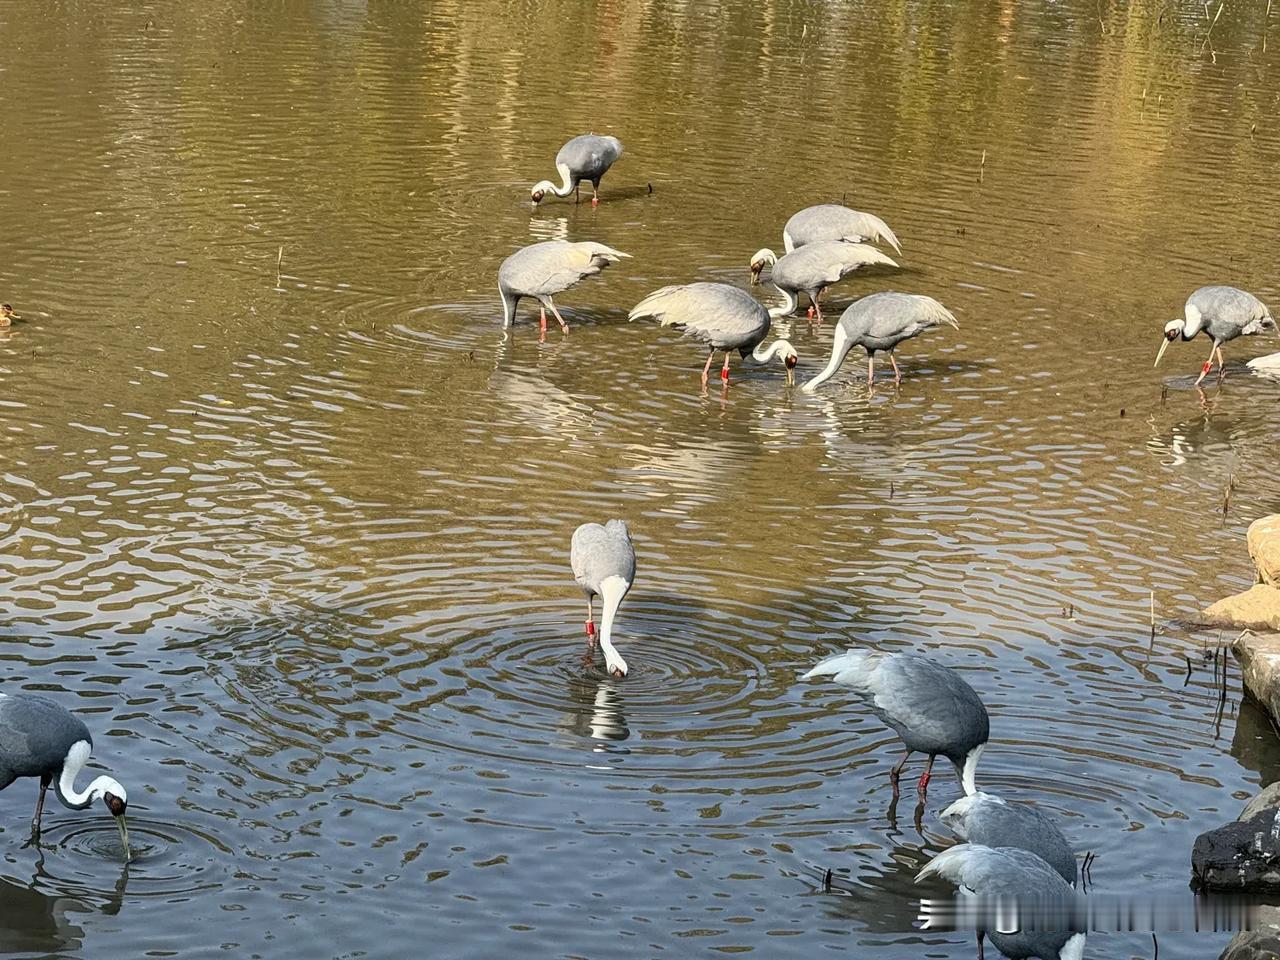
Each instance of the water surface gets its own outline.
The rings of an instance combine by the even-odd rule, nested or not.
[[[1160,328],[1201,283],[1233,282],[1275,303],[1278,36],[1262,9],[1226,8],[1212,29],[1200,4],[538,4],[1,6],[0,296],[27,318],[0,341],[0,565],[6,585],[0,673],[6,688],[53,692],[94,729],[96,760],[128,785],[140,858],[126,869],[112,859],[107,817],[53,810],[43,851],[24,845],[36,787],[20,782],[0,796],[0,950],[23,956],[410,956],[431,941],[446,956],[798,955],[828,948],[887,959],[972,956],[967,937],[912,933],[915,870],[948,840],[934,814],[957,792],[949,771],[937,777],[919,833],[907,807],[888,817],[894,737],[831,685],[796,681],[816,657],[849,644],[933,651],[974,683],[994,717],[981,783],[1054,812],[1106,890],[1185,891],[1191,841],[1280,771],[1272,730],[1230,685],[1224,706],[1197,636],[1150,626],[1152,592],[1162,626],[1251,581],[1243,528],[1280,502],[1278,384],[1249,376],[1241,362],[1280,343],[1232,343],[1225,383],[1194,392],[1202,344],[1175,345],[1153,372]],[[884,287],[935,295],[961,320],[902,348],[903,386],[868,392],[858,361],[812,398],[784,385],[780,370],[737,366],[729,389],[699,390],[700,348],[624,313],[656,285],[708,278],[746,284],[748,258],[802,205],[842,200],[885,217],[903,241],[902,269],[852,279],[833,292],[833,308]],[[614,515],[630,520],[642,570],[619,625],[631,675],[619,682],[581,664],[581,598],[566,567],[572,529]],[[515,247],[552,237],[602,240],[634,257],[559,299],[573,330],[540,343],[528,313],[504,336],[494,272]],[[627,146],[596,207],[524,200],[566,138],[585,129],[617,134]],[[832,329],[798,320],[791,329],[805,380],[824,365]],[[1094,937],[1090,957],[1150,957],[1148,936]],[[1216,955],[1226,937],[1164,936],[1161,958]],[[818,874],[842,870],[844,893],[822,893]]]

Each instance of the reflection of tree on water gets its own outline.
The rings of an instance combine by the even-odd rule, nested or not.
[[[111,891],[93,891],[83,884],[57,879],[46,872],[42,857],[36,861],[36,871],[30,882],[0,875],[0,955],[21,955],[77,952],[82,946],[85,931],[75,921],[78,915],[102,914],[108,916],[116,916],[122,907],[128,878],[128,868],[125,864]]]
[[[629,739],[630,733],[623,710],[623,698],[616,681],[610,677],[594,677],[589,675],[572,677],[569,684],[570,704],[568,729],[580,736],[596,742],[592,748],[597,752],[610,752],[616,749],[613,745]]]

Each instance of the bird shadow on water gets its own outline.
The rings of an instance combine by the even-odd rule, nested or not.
[[[123,907],[129,876],[129,867],[121,863],[119,875],[109,886],[104,878],[100,888],[82,879],[70,880],[54,877],[46,869],[43,855],[36,857],[34,875],[28,880],[0,874],[0,955],[62,954],[76,952],[82,947],[85,934],[83,923],[96,915],[117,916]]]

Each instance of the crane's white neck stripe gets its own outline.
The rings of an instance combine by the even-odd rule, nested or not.
[[[982,743],[969,752],[964,763],[961,775],[963,788],[966,794],[971,796],[977,793],[975,778],[977,765],[985,749],[986,744]]]
[[[75,779],[89,759],[91,747],[87,741],[79,740],[72,745],[64,760],[61,772],[55,784],[55,791],[61,803],[72,809],[84,809],[91,805],[93,801],[102,797],[106,792],[110,792],[122,800],[127,801],[127,796],[123,787],[115,780],[108,776],[99,776],[89,783],[83,792],[76,791],[74,785]]]
[[[600,582],[600,592],[603,608],[599,643],[606,662],[606,666],[611,674],[616,670],[625,675],[628,669],[626,662],[617,651],[611,641],[613,622],[617,611],[631,584],[624,577],[615,575],[606,578]]]

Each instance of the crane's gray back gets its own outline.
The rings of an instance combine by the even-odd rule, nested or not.
[[[806,208],[793,215],[784,226],[784,240],[789,249],[799,248],[807,244],[829,240],[857,241],[867,239],[881,239],[890,244],[896,251],[900,251],[900,245],[894,233],[882,219],[872,214],[854,210],[838,204],[823,204]]]
[[[628,315],[631,320],[643,317],[654,317],[663,324],[683,328],[686,335],[721,350],[737,349],[745,355],[764,341],[772,325],[767,309],[745,290],[726,284],[711,282],[697,282],[690,284],[664,287],[646,296]]]
[[[886,349],[942,323],[955,323],[954,316],[937,301],[927,296],[888,291],[869,295],[851,304],[840,317],[839,323],[849,337],[849,345],[859,344],[872,349]]]
[[[568,289],[584,278],[599,273],[614,260],[617,252],[603,245],[589,242],[573,243],[562,240],[552,240],[533,244],[516,251],[503,262],[498,271],[499,286],[506,291],[524,296],[538,297],[555,295]]]
[[[973,688],[952,669],[923,656],[906,653],[884,654],[865,682],[866,689],[872,694],[871,706],[882,721],[896,731],[910,750],[945,756],[957,765],[963,764],[970,751],[989,739],[989,718],[985,707]]]
[[[23,693],[0,696],[0,788],[17,777],[59,773],[69,749],[76,742],[82,740],[92,745],[92,739],[85,724],[50,698]]]
[[[615,137],[590,134],[585,134],[574,137],[564,144],[555,157],[556,167],[567,166],[572,178],[591,180],[598,179],[622,155],[622,145]]]
[[[599,593],[600,583],[608,577],[618,576],[630,583],[634,582],[636,565],[633,545],[627,525],[623,520],[611,519],[606,524],[584,523],[575,530],[571,542],[571,566],[576,580],[589,595]]]
[[[873,247],[865,244],[836,241],[822,241],[805,245],[781,257],[771,269],[771,281],[780,288],[797,291],[811,291],[834,283],[860,267],[878,263],[897,265]]]
[[[1032,806],[1008,801],[990,794],[979,793],[961,799],[943,812],[942,819],[962,838],[972,843],[992,847],[1011,847],[1035,853],[1069,883],[1074,886],[1077,879],[1077,862],[1070,844],[1054,819]],[[953,808],[962,811],[957,815],[949,815]]]

